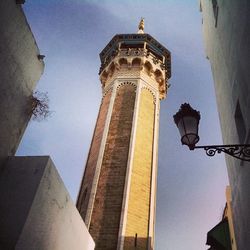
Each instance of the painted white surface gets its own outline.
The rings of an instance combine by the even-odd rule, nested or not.
[[[0,236],[0,245],[5,249],[28,250],[94,250],[94,243],[79,213],[69,195],[54,165],[47,155],[42,157],[11,157],[1,177],[0,194],[0,207],[1,215],[6,219],[4,224],[0,220],[1,235],[10,236],[5,238],[4,242]],[[19,230],[12,236],[13,230],[5,231],[5,225],[11,225],[15,229],[18,225]]]
[[[0,1],[0,53],[0,112],[1,116],[0,123],[0,165],[8,157],[6,156],[14,155],[19,144],[25,129],[31,116],[31,106],[30,97],[43,71],[44,65],[42,60],[38,60],[37,55],[40,53],[35,40],[28,24],[25,16],[20,5],[17,5],[15,0],[9,0],[7,1]]]
[[[211,65],[220,120],[222,134],[224,144],[249,144],[250,132],[250,101],[249,96],[250,92],[249,83],[250,79],[249,68],[250,61],[249,52],[249,25],[250,21],[249,14],[250,6],[249,1],[241,1],[241,2],[230,0],[227,1],[217,0],[218,8],[217,27],[215,24],[215,15],[214,17],[212,2],[201,0],[203,23],[203,30],[207,56]],[[249,212],[250,206],[250,197],[249,193],[250,181],[250,164],[229,156],[226,157],[229,180],[232,191],[232,206],[237,246],[238,250],[245,250],[250,244],[249,231],[250,233],[250,216]],[[239,103],[246,132],[245,137],[241,142],[236,126],[237,103]]]

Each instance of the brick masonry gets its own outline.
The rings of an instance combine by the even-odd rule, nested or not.
[[[83,179],[81,185],[79,196],[78,195],[77,207],[83,219],[85,218],[86,214],[92,186],[93,180],[95,173],[97,161],[100,149],[100,147],[103,135],[104,128],[107,116],[108,109],[112,92],[111,93],[111,88],[106,95],[103,98],[100,108],[93,137],[86,165]]]
[[[96,249],[104,250],[105,249],[117,249],[117,244],[120,219],[124,188],[125,179],[131,132],[133,117],[136,92],[135,94],[135,86],[127,84],[120,87],[117,91],[111,118],[104,154],[101,171],[97,188],[90,226],[90,232],[96,244]]]

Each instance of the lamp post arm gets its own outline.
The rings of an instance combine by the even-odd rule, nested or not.
[[[196,146],[192,149],[203,149],[205,150],[207,155],[211,157],[215,155],[216,153],[220,153],[222,152],[238,159],[245,161],[250,161],[250,144],[233,144],[231,145],[212,145],[200,146]]]

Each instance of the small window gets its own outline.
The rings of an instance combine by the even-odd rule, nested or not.
[[[238,135],[239,139],[239,142],[242,144],[244,144],[245,139],[246,135],[246,128],[244,120],[241,109],[239,101],[237,103],[235,114],[235,121]]]
[[[215,27],[217,27],[218,13],[219,9],[217,0],[212,0],[213,12],[215,20]]]

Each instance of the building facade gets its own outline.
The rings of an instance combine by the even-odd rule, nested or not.
[[[1,116],[0,123],[0,170],[8,156],[13,156],[15,153],[30,119],[32,114],[32,107],[31,98],[35,87],[43,72],[44,66],[43,60],[39,59],[40,52],[25,16],[21,4],[25,1],[12,0],[7,1],[0,1],[0,49],[1,53],[0,62],[0,112]]]
[[[220,249],[229,250],[237,250],[237,245],[235,237],[233,218],[232,209],[231,202],[232,204],[231,190],[230,186],[226,186],[226,203],[222,217],[222,220],[213,228],[207,233],[207,245],[210,245],[210,248],[207,250],[222,250]]]
[[[250,128],[250,73],[249,69],[250,61],[250,34],[249,30],[250,20],[250,2],[246,0],[239,1],[229,0],[201,0],[200,5],[202,13],[203,30],[207,56],[210,62],[215,86],[215,90],[224,144],[249,144]],[[232,207],[235,233],[238,250],[244,250],[250,246],[250,190],[250,164],[228,156],[226,158],[230,185],[232,190]]]
[[[5,0],[0,2],[0,112],[1,116],[0,123],[0,235],[0,250],[10,250],[14,249],[39,250],[93,250],[95,245],[85,225],[53,163],[48,156],[16,157],[14,155],[32,114],[32,104],[33,91],[44,69],[44,64],[37,45],[21,5],[24,4],[25,0]]]
[[[0,249],[3,250],[63,250],[94,250],[95,244],[86,227],[78,211],[54,165],[49,156],[13,156],[8,158],[5,167],[0,176],[0,211],[1,215],[0,222]]]
[[[96,244],[96,249],[147,249],[154,249],[154,236],[157,164],[159,117],[160,101],[166,97],[167,89],[167,80],[171,77],[170,58],[170,52],[152,37],[148,34],[144,34],[144,23],[142,19],[137,34],[116,34],[100,54],[101,64],[100,73],[103,95],[94,133],[77,202],[77,207],[88,228]]]

